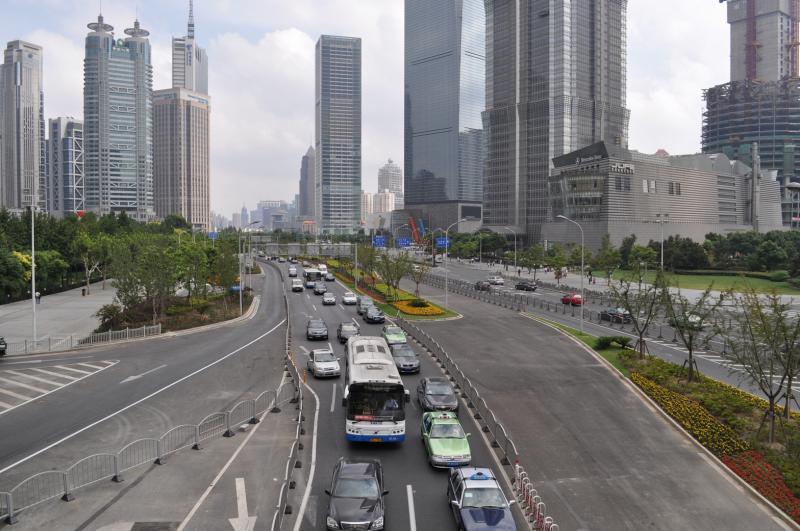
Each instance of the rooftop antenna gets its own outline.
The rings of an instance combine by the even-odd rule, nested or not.
[[[188,37],[192,39],[195,37],[195,33],[194,28],[195,30],[193,11],[193,0],[189,0],[189,8],[188,31]]]

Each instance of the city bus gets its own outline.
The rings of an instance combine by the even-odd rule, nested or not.
[[[410,400],[410,393],[405,389],[386,341],[382,337],[353,336],[348,339],[346,350],[346,372],[344,396],[342,401],[346,415],[346,439],[350,441],[373,442],[402,442],[405,438],[405,404]]]
[[[308,269],[304,269],[303,274],[305,281],[319,281],[323,279],[323,273],[317,269],[312,268]]]

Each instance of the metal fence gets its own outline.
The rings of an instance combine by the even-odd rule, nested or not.
[[[160,335],[161,331],[161,323],[154,326],[145,326],[138,328],[127,328],[123,330],[94,333],[82,338],[74,335],[62,337],[47,337],[36,340],[38,341],[27,340],[19,342],[9,342],[7,348],[7,354],[25,354],[71,350],[77,348],[99,344]]]
[[[535,514],[527,504],[523,503],[522,495],[525,491],[516,474],[518,470],[525,471],[519,463],[519,453],[507,431],[470,380],[439,343],[426,332],[407,320],[398,317],[396,320],[403,330],[411,336],[432,354],[452,383],[456,391],[465,400],[472,415],[487,435],[492,446],[500,454],[502,465],[513,466],[515,470],[514,490],[526,519],[536,531],[558,531],[558,526],[553,523],[553,518],[544,516],[545,506],[539,499],[540,506],[535,506]]]

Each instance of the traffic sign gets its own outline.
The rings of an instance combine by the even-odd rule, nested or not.
[[[442,249],[450,246],[449,238],[441,237],[437,237],[436,240],[436,247]]]
[[[374,235],[372,245],[373,243],[373,247],[378,248],[382,248],[386,246],[385,236],[375,236]]]
[[[401,248],[408,247],[412,244],[410,238],[397,238],[396,240],[396,244],[398,248]]]
[[[214,231],[208,233],[209,238],[213,241],[217,239],[218,235],[218,233]]]

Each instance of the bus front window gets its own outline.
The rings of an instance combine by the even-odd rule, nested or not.
[[[351,420],[362,420],[366,421],[381,420],[401,421],[405,420],[404,405],[404,395],[402,387],[397,389],[383,390],[351,389],[348,400],[347,413],[347,418]]]

